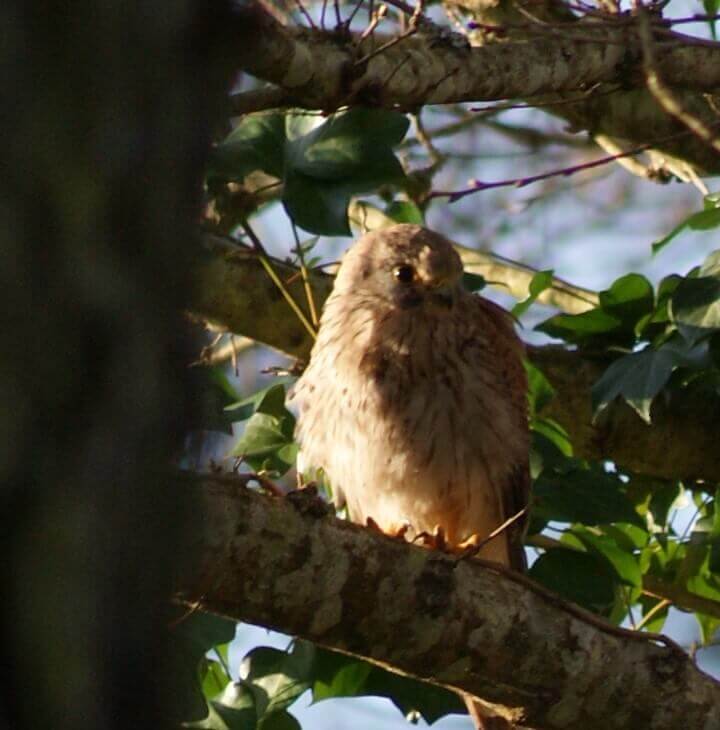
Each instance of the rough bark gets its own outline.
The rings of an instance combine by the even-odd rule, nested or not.
[[[186,504],[160,472],[181,446],[192,397],[182,356],[191,352],[182,315],[195,236],[193,227],[201,202],[201,179],[213,125],[229,85],[229,4],[182,0],[166,4],[30,2],[7,0],[2,5],[0,134],[4,143],[0,196],[0,279],[3,295],[3,355],[0,359],[0,472],[1,554],[0,657],[6,673],[0,691],[0,727],[113,730],[141,727],[169,728],[186,695],[174,694],[184,667],[169,660],[166,632],[171,571],[181,563],[175,539],[183,528]]]
[[[690,658],[675,646],[664,646],[641,635],[619,634],[579,609],[566,604],[523,578],[499,573],[488,564],[466,561],[393,540],[327,515],[318,517],[300,502],[264,496],[242,488],[237,477],[183,477],[177,486],[202,491],[205,507],[202,520],[186,538],[197,560],[194,575],[185,575],[177,590],[182,601],[200,608],[296,635],[418,678],[463,691],[499,706],[505,716],[528,726],[550,730],[674,729],[684,727],[710,730],[720,726],[720,685],[697,669]]]
[[[706,174],[720,169],[720,157],[708,145],[690,135],[681,123],[666,114],[644,88],[643,53],[634,24],[571,23],[564,29],[550,29],[544,37],[511,31],[506,42],[493,42],[471,48],[444,38],[427,27],[372,55],[387,38],[370,37],[362,41],[356,36],[282,26],[256,3],[250,3],[240,11],[245,30],[240,60],[241,69],[281,87],[297,105],[332,111],[345,104],[363,104],[412,109],[427,104],[537,97],[544,103],[561,102],[554,112],[569,119],[579,129],[633,141],[637,145],[650,142],[660,151],[689,160]],[[686,109],[711,125],[718,123],[712,102],[702,95],[720,90],[720,46],[693,45],[679,34],[662,35],[663,46],[657,61],[657,71],[667,86],[679,88]],[[597,84],[605,84],[595,99],[591,93],[583,103],[567,104],[567,91],[576,97]],[[487,22],[487,15],[479,8],[476,17]],[[489,20],[495,20],[499,9],[495,6]],[[618,93],[605,94],[611,87]]]
[[[556,390],[556,396],[541,414],[555,418],[568,432],[579,457],[612,460],[626,469],[664,479],[704,479],[711,482],[720,481],[720,452],[716,446],[720,425],[720,403],[703,391],[687,389],[658,398],[652,408],[652,425],[645,424],[629,406],[619,402],[609,406],[598,421],[592,422],[590,389],[609,362],[556,347],[529,348],[529,357],[546,375]],[[297,358],[307,358],[312,340],[251,251],[245,247],[230,246],[222,239],[207,236],[203,255],[196,265],[196,283],[190,310],[219,327],[251,338]],[[305,295],[297,270],[277,260],[274,266],[298,304],[304,307]],[[319,307],[332,287],[332,277],[313,271],[311,279],[315,300]]]

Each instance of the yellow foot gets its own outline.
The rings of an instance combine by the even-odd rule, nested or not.
[[[424,531],[420,533],[414,538],[413,542],[419,542],[423,545],[430,548],[442,551],[446,551],[448,548],[445,532],[443,527],[437,524],[431,533]]]
[[[377,522],[371,517],[366,517],[366,527],[374,531],[378,532],[391,538],[405,542],[407,532],[411,529],[411,525],[407,522],[403,522],[398,526],[392,525],[387,531],[381,528]]]
[[[454,547],[453,552],[457,553],[460,559],[475,557],[489,540],[486,538],[481,538],[479,534],[475,533]]]

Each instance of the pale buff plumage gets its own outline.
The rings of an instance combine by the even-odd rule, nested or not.
[[[392,532],[408,522],[415,533],[430,532],[442,526],[449,545],[454,547],[473,535],[485,536],[524,507],[528,497],[528,438],[525,373],[521,360],[523,351],[508,314],[496,305],[462,289],[462,263],[448,240],[419,226],[399,225],[363,236],[345,255],[333,291],[324,308],[318,337],[308,366],[292,393],[299,409],[297,433],[304,464],[324,469],[337,499],[347,503],[350,518],[359,523],[371,518],[385,531]],[[521,543],[522,526],[520,521],[484,547],[480,556],[521,569],[523,562]],[[410,266],[414,272],[413,282],[398,281],[400,266]]]

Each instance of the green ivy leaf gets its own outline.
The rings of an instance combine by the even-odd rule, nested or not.
[[[653,399],[667,383],[677,364],[677,358],[674,352],[662,348],[658,350],[649,347],[642,351],[626,355],[614,361],[593,386],[591,391],[593,411],[595,416],[620,395],[638,414],[646,423],[650,423],[650,410]]]
[[[618,579],[624,584],[638,589],[642,588],[642,574],[638,560],[631,550],[625,550],[611,537],[607,534],[592,531],[580,525],[575,525],[570,531],[580,542],[588,552],[592,552],[605,559],[614,571]]]
[[[647,278],[639,274],[630,273],[616,280],[609,289],[599,293],[599,301],[601,309],[606,313],[618,319],[627,327],[632,328],[644,316],[653,313],[655,304],[653,288]]]
[[[227,415],[226,409],[230,403],[237,399],[237,395],[220,367],[196,367],[189,370],[193,389],[197,396],[199,407],[193,415],[193,421],[190,425],[190,429],[217,431],[232,433],[231,419]]]
[[[315,655],[313,646],[305,642],[294,642],[291,651],[287,652],[268,647],[257,647],[246,655],[241,665],[241,673],[245,682],[252,685],[254,689],[261,688],[267,700],[259,708],[261,717],[286,709],[304,692],[311,687],[311,675]]]
[[[625,494],[625,486],[618,478],[594,468],[592,469],[575,469],[562,473],[545,470],[537,479],[533,488],[533,511],[545,520],[572,523],[578,522],[590,526],[618,522],[629,523],[644,527],[643,521],[635,510]]]
[[[286,140],[285,135],[285,115],[277,113],[265,113],[261,112],[244,116],[241,121],[222,143],[216,146],[210,154],[208,165],[208,177],[232,180],[241,180],[252,171],[261,170],[280,179],[283,174],[284,150]]]
[[[383,184],[397,182],[404,177],[403,169],[392,148],[400,142],[407,131],[408,121],[404,115],[377,109],[364,109],[359,107],[333,115],[320,125],[311,129],[306,117],[298,119],[288,116],[285,162],[283,202],[289,214],[296,224],[311,232],[324,235],[351,235],[346,209],[352,195],[373,190]]]
[[[286,416],[281,418],[263,413],[255,413],[249,420],[242,435],[233,448],[231,453],[243,459],[256,471],[269,471],[284,474],[292,465],[296,456],[296,450],[293,437],[295,419],[289,412]]]
[[[327,699],[341,697],[353,697],[362,695],[369,676],[373,668],[369,663],[350,659],[337,654],[338,659],[332,672],[328,671],[327,661],[322,677],[316,679],[313,685],[313,700],[317,702]]]
[[[679,284],[672,297],[670,306],[671,318],[675,323],[703,329],[720,329],[720,277],[712,276],[702,276],[695,278],[686,278]]]
[[[595,338],[608,337],[612,334],[617,332],[621,329],[622,321],[598,308],[576,315],[562,314],[556,315],[536,326],[536,330],[574,344],[580,344]]]
[[[204,658],[204,666],[201,661],[202,689],[203,694],[207,700],[215,697],[223,691],[231,679],[227,674],[222,664],[218,661]]]
[[[463,286],[466,290],[474,293],[480,291],[485,288],[487,284],[486,280],[483,276],[465,271],[463,274],[462,279]]]
[[[631,273],[616,280],[610,288],[599,293],[599,307],[577,315],[559,314],[541,323],[534,329],[574,344],[585,346],[604,346],[613,345],[630,348],[636,343],[636,331],[643,323],[647,323],[655,310],[655,302],[652,286],[644,276]]]
[[[534,415],[543,409],[555,396],[555,390],[540,369],[536,367],[533,363],[526,359],[524,365],[528,380],[528,397],[530,413]]]
[[[358,185],[356,180],[348,183],[316,180],[300,174],[292,174],[286,179],[283,198],[285,209],[296,225],[305,230],[322,235],[351,236],[351,231],[347,215],[348,205],[353,194],[370,191],[376,186],[374,180],[368,181],[368,185]]]
[[[194,612],[178,622],[172,630],[170,650],[173,656],[172,665],[178,667],[183,673],[185,690],[178,695],[182,700],[176,710],[183,721],[200,720],[208,716],[208,708],[203,690],[206,677],[211,668],[205,654],[214,647],[226,644],[234,638],[236,629],[235,622],[202,612]],[[207,686],[212,691],[213,687]]]
[[[212,711],[209,718],[213,723],[209,725],[204,724],[199,727],[222,730],[258,730],[258,714],[256,710],[256,699],[250,687],[245,682],[236,682],[228,685],[221,696],[211,702]],[[222,721],[222,726],[218,726],[217,720]]]
[[[386,209],[384,214],[397,223],[404,223],[409,224],[424,225],[424,215],[418,206],[413,201],[393,201]]]
[[[551,287],[553,282],[554,270],[548,269],[536,273],[533,277],[528,287],[528,297],[522,301],[517,303],[512,309],[512,314],[517,317],[522,316],[537,299],[542,292]]]
[[[693,214],[688,217],[673,229],[669,234],[653,243],[652,248],[653,253],[657,253],[682,232],[689,229],[698,231],[711,230],[720,226],[720,202],[716,196],[706,196],[704,200],[704,210]]]
[[[272,384],[241,400],[233,403],[225,408],[230,419],[234,422],[245,421],[255,413],[263,413],[281,418],[289,414],[284,405],[285,401],[285,385],[292,380],[288,378],[278,378]]]
[[[712,16],[716,16],[720,7],[720,0],[703,0],[703,6],[707,15]],[[707,21],[713,40],[717,40],[716,29],[716,19],[712,17]]]
[[[316,662],[313,669],[315,680],[313,687],[313,696],[315,701],[336,697],[375,696],[386,697],[392,701],[405,716],[414,711],[419,713],[427,723],[431,723],[447,714],[466,712],[464,705],[457,695],[439,687],[414,680],[384,670],[347,656],[326,650],[316,649]]]
[[[616,582],[612,571],[604,560],[598,556],[569,549],[558,548],[549,550],[541,555],[530,568],[528,576],[567,599],[593,612],[603,615],[609,615],[615,605],[616,591]]]
[[[407,132],[408,120],[404,115],[386,110],[355,108],[332,115],[325,119],[307,114],[292,114],[262,113],[247,115],[225,140],[212,151],[207,177],[241,181],[250,171],[261,170],[283,180],[283,203],[288,213],[297,225],[313,233],[325,235],[351,235],[346,212],[351,196],[358,193],[373,191],[382,185],[396,183],[404,178],[404,171],[393,150]]]

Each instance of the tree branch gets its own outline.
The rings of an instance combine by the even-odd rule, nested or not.
[[[596,101],[591,94],[586,101],[553,111],[578,126],[639,144],[667,138],[678,131],[677,121],[665,113],[643,87],[642,47],[632,22],[564,23],[556,34],[510,36],[513,40],[470,47],[449,40],[429,28],[404,38],[361,64],[357,62],[385,40],[372,35],[367,38],[282,26],[256,3],[248,2],[239,11],[242,31],[240,66],[247,72],[281,87],[303,106],[331,111],[348,104],[366,104],[392,108],[415,109],[422,105],[524,98],[565,105],[563,95],[603,84]],[[692,44],[692,40],[661,27],[663,50],[656,67],[667,85],[676,87],[688,112],[710,124],[717,120],[703,93],[720,90],[720,44]],[[657,147],[672,155],[684,157],[682,149],[689,149],[688,160],[707,173],[720,170],[720,156],[694,140],[668,140]],[[573,31],[592,34],[592,38],[573,38]],[[609,84],[621,89],[617,94],[605,94]]]
[[[564,602],[522,576],[479,561],[463,560],[390,539],[331,516],[316,517],[299,502],[269,497],[244,489],[237,477],[186,477],[178,478],[180,488],[197,488],[206,508],[194,534],[187,534],[187,548],[197,559],[193,572],[181,577],[177,592],[183,603],[288,633],[430,682],[466,692],[504,708],[504,715],[522,724],[545,729],[623,730],[631,726],[657,730],[720,725],[720,685],[697,669],[689,657],[671,646],[659,646],[650,636],[602,626],[598,618]]]
[[[529,359],[542,370],[558,393],[544,409],[541,415],[552,417],[569,433],[578,456],[589,459],[610,460],[626,469],[664,479],[702,479],[712,482],[720,481],[720,452],[717,448],[717,435],[720,431],[720,404],[712,405],[706,392],[690,388],[657,398],[653,404],[651,425],[646,425],[628,405],[617,402],[606,409],[593,424],[590,390],[607,366],[607,361],[557,347],[529,347]],[[252,252],[219,237],[207,235],[204,254],[196,266],[196,284],[189,307],[193,313],[217,326],[253,339],[297,358],[307,358],[312,341]],[[304,285],[297,268],[274,259],[273,266],[296,301],[305,307]],[[313,270],[310,274],[310,282],[318,307],[327,298],[332,286],[332,277]]]
[[[629,66],[642,67],[642,53],[638,39],[627,27],[595,27],[596,42],[561,40],[555,37],[526,38],[522,43],[501,43],[469,48],[434,36],[431,30],[404,38],[367,62],[355,65],[375,45],[383,44],[377,36],[363,39],[351,34],[344,41],[332,33],[282,26],[255,3],[250,2],[237,9],[244,29],[240,63],[243,70],[284,88],[302,103],[314,108],[334,109],[343,104],[369,101],[384,106],[416,107],[420,105],[513,98],[563,91],[580,90],[598,82],[625,82],[633,75]],[[657,66],[668,84],[708,92],[720,87],[720,46],[690,45],[679,41],[667,44]]]

